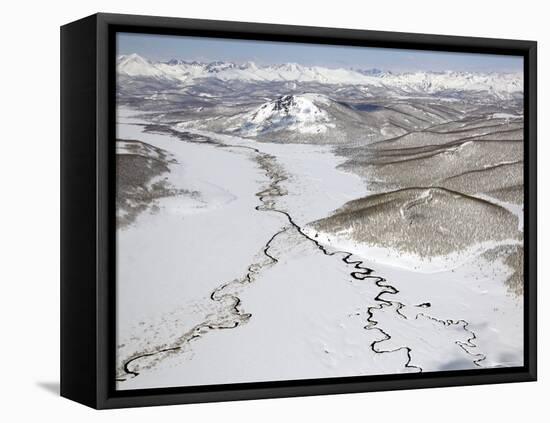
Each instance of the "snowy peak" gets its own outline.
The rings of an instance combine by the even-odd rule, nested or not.
[[[185,65],[187,62],[183,60],[179,59],[172,59],[165,62],[168,65],[172,66]]]
[[[215,73],[223,71],[228,69],[232,69],[236,67],[237,66],[233,63],[226,62],[220,61],[216,61],[210,63],[205,66],[206,71],[210,73]]]
[[[163,73],[152,63],[135,53],[129,55],[119,56],[117,62],[117,69],[119,73],[134,77],[162,77]]]
[[[292,117],[298,120],[304,121],[309,120],[313,120],[324,115],[324,112],[314,104],[311,97],[306,95],[284,95],[275,100],[265,103],[254,112],[253,111],[252,121],[260,122],[277,117]]]
[[[282,130],[295,131],[305,134],[325,133],[329,128],[334,128],[334,124],[330,123],[329,114],[318,105],[328,104],[331,100],[324,96],[315,94],[304,94],[302,95],[286,95],[265,103],[252,111],[239,116],[240,128],[235,128],[247,135],[258,135],[256,134]]]

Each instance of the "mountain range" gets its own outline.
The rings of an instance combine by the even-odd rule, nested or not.
[[[332,68],[317,66],[306,66],[294,63],[260,66],[252,62],[238,63],[219,61],[207,63],[174,59],[167,61],[151,61],[137,54],[122,55],[117,58],[117,70],[119,77],[146,79],[173,83],[184,86],[194,85],[205,78],[212,78],[222,81],[315,83],[358,86],[398,90],[406,94],[434,94],[452,91],[486,92],[500,98],[523,95],[523,74],[519,72],[514,73],[494,72],[489,73],[448,71],[442,72],[421,71],[397,73],[372,69],[356,69]]]

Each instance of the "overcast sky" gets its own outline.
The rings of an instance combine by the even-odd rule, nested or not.
[[[523,58],[514,56],[434,52],[411,50],[337,46],[275,42],[221,39],[196,37],[119,33],[117,37],[117,54],[128,54],[135,53],[154,61],[166,61],[174,58],[190,61],[196,60],[205,62],[218,61],[230,61],[238,63],[252,61],[260,65],[288,63],[297,63],[308,66],[316,65],[335,68],[339,67],[368,69],[375,68],[397,72],[424,70],[431,71],[441,71],[450,70],[454,71],[509,72],[523,71]]]

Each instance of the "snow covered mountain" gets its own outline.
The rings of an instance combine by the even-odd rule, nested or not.
[[[202,78],[215,78],[222,81],[267,82],[298,82],[366,86],[399,90],[404,94],[408,93],[415,94],[422,93],[431,94],[449,91],[486,91],[498,97],[505,97],[523,92],[523,73],[499,73],[445,72],[426,72],[396,73],[373,70],[335,69],[316,66],[304,66],[293,63],[277,65],[259,66],[251,62],[240,64],[219,61],[210,63],[192,62],[174,59],[166,62],[152,62],[136,54],[125,55],[118,57],[117,64],[118,74],[123,77],[161,80],[182,85],[195,85]]]
[[[315,102],[321,102],[329,105],[330,100],[324,96],[315,94],[304,94],[302,95],[286,95],[272,101],[267,102],[254,110],[239,116],[235,119],[238,123],[237,129],[245,135],[254,136],[263,133],[282,130],[296,131],[303,134],[325,133],[330,128],[336,127],[331,121],[327,112],[319,107]]]
[[[117,69],[119,73],[132,77],[150,77],[161,78],[165,77],[161,69],[160,69],[155,65],[147,60],[136,54],[133,54],[125,56],[119,56],[117,59]]]
[[[276,142],[331,144],[344,144],[358,140],[367,143],[389,137],[401,135],[408,130],[414,130],[443,121],[447,119],[433,113],[430,104],[418,109],[413,105],[395,105],[395,108],[389,108],[372,106],[367,113],[361,108],[366,104],[354,104],[338,101],[324,94],[307,93],[288,94],[268,99],[254,105],[235,105],[225,109],[215,109],[226,113],[216,113],[205,118],[196,118],[196,116],[180,117],[181,121],[175,125],[179,131],[202,130]],[[450,114],[449,120],[457,116]],[[417,113],[418,119],[411,115]],[[440,109],[436,113],[445,113]]]

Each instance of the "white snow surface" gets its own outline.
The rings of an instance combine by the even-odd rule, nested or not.
[[[186,142],[170,136],[144,133],[126,113],[119,116],[118,137],[141,140],[169,151],[178,162],[170,167],[169,182],[176,187],[200,191],[201,204],[186,202],[177,197],[161,200],[158,212],[141,214],[132,225],[117,232],[117,337],[119,361],[132,356],[135,352],[173,345],[183,333],[221,310],[210,298],[213,289],[243,276],[251,263],[268,263],[263,249],[273,234],[282,231],[273,241],[268,252],[279,261],[265,265],[252,283],[235,288],[242,312],[251,314],[250,320],[234,329],[214,330],[187,344],[179,352],[143,368],[138,376],[118,382],[118,390],[130,389],[411,372],[449,370],[522,365],[523,311],[521,301],[507,293],[503,282],[512,270],[500,262],[481,262],[475,257],[439,271],[415,270],[381,262],[360,246],[346,245],[347,250],[400,292],[381,294],[392,305],[384,306],[374,298],[385,290],[372,279],[357,280],[350,277],[354,267],[342,261],[343,254],[327,255],[291,226],[286,216],[275,211],[255,210],[261,202],[256,194],[266,188],[270,180],[256,162],[254,151],[238,147],[254,147],[274,157],[287,176],[281,183],[287,194],[276,199],[275,208],[289,213],[299,227],[323,217],[350,200],[365,195],[366,189],[360,177],[337,169],[342,159],[332,153],[329,147],[297,144],[258,143],[247,138],[194,131],[235,147],[219,148],[211,145]],[[331,253],[341,248],[333,239],[319,239]]]

